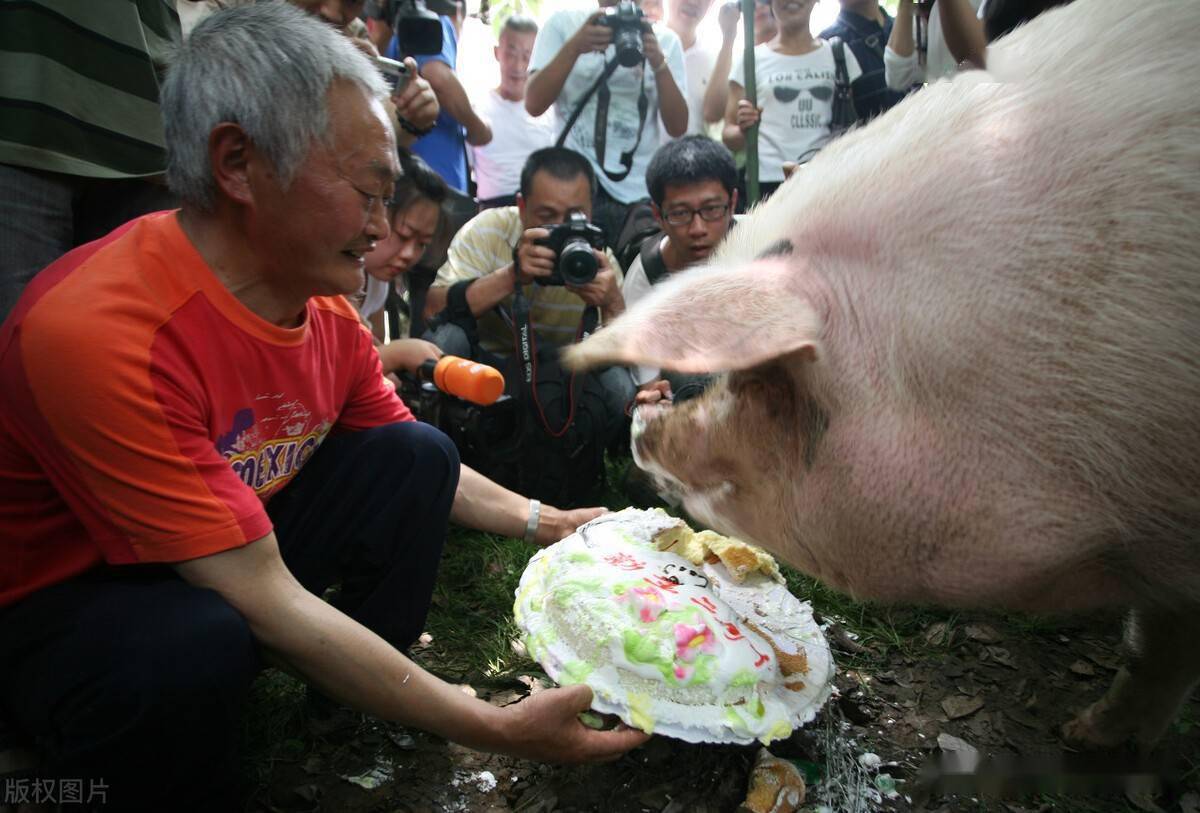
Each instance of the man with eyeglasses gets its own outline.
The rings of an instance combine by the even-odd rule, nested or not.
[[[655,216],[662,231],[646,238],[625,276],[621,291],[628,308],[645,297],[658,282],[708,259],[733,225],[733,212],[737,203],[737,172],[733,157],[727,148],[703,135],[690,135],[662,146],[655,154],[648,167],[646,181]],[[700,393],[710,377],[706,375],[688,375],[639,366],[634,372],[642,399],[649,393],[684,399]]]

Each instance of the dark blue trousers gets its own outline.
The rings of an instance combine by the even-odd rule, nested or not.
[[[212,808],[234,774],[232,757],[248,690],[263,661],[245,619],[215,592],[190,586],[164,565],[101,567],[69,582],[51,586],[0,612],[0,711],[32,741],[41,763],[37,776],[82,781],[85,800],[98,781],[104,792],[92,798],[97,810]],[[340,582],[337,606],[399,648],[407,648],[423,630],[460,470],[457,452],[445,435],[422,423],[406,423],[329,437],[292,483],[270,501],[269,510],[286,564],[306,588],[317,594]]]

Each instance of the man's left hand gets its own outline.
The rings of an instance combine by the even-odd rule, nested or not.
[[[598,263],[598,271],[593,280],[585,285],[566,287],[590,305],[594,305],[601,308],[607,318],[613,318],[624,310],[624,302],[616,276],[605,252],[593,249]]]
[[[593,507],[564,510],[543,504],[534,542],[540,546],[544,547],[559,541],[574,532],[581,525],[607,512],[608,509],[601,507]]]
[[[657,38],[653,30],[648,28],[644,31],[642,36],[643,42],[643,47],[646,59],[652,69],[656,70],[662,66],[665,60],[664,56]]]
[[[411,124],[415,129],[424,130],[433,126],[440,111],[436,95],[428,81],[419,75],[417,66],[412,56],[403,60],[409,71],[409,79],[398,93],[393,94],[391,99],[397,110],[397,114]]]

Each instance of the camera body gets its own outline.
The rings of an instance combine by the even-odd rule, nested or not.
[[[591,282],[598,272],[598,262],[592,249],[603,250],[607,247],[603,230],[590,222],[582,212],[575,211],[569,214],[566,222],[545,226],[550,235],[536,242],[554,250],[557,256],[553,273],[544,277],[536,277],[535,282],[544,285],[567,285],[580,286]]]
[[[400,0],[393,21],[393,30],[397,38],[400,56],[436,55],[441,53],[443,47],[441,22],[438,15],[428,10],[424,0]]]
[[[599,23],[612,29],[612,41],[615,48],[617,63],[627,68],[635,66],[644,60],[642,37],[643,32],[650,30],[650,24],[644,20],[644,14],[633,0],[620,0],[616,7],[608,9],[605,16],[599,18]]]
[[[515,400],[508,395],[502,395],[492,405],[480,406],[441,391],[432,383],[403,373],[400,377],[400,395],[416,419],[438,428],[451,438],[465,460],[474,460],[489,454],[515,447],[521,435]]]

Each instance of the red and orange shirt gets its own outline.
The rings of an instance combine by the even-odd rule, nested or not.
[[[0,332],[0,607],[100,564],[184,561],[244,545],[271,532],[265,502],[290,481],[330,431],[363,429],[414,418],[384,378],[371,338],[350,304],[340,297],[310,299],[302,326],[286,330],[261,319],[240,303],[214,276],[169,211],[138,218],[104,238],[69,252],[34,279]]]

